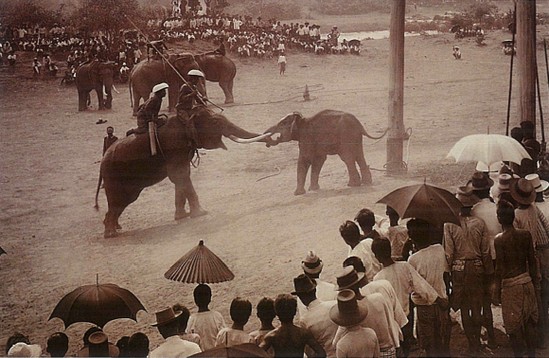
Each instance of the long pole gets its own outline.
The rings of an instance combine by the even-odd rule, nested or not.
[[[536,22],[536,0],[517,0],[517,19],[516,23],[517,35],[517,67],[519,78],[519,106],[520,122],[529,121],[533,123],[535,129],[536,119]]]
[[[508,98],[507,108],[506,129],[506,135],[509,136],[510,118],[510,112],[512,92],[513,72],[513,66],[515,54],[515,45],[516,23],[516,3],[515,3],[513,16],[514,20],[514,26],[512,34],[511,54],[510,67],[509,85]]]
[[[386,167],[388,175],[397,175],[406,173],[406,167],[403,161],[403,144],[405,137],[403,118],[404,75],[404,34],[405,14],[406,0],[393,0],[392,4],[390,30],[389,88],[388,125],[389,129],[387,141],[387,162]]]

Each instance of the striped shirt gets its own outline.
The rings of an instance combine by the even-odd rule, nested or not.
[[[535,248],[541,248],[549,245],[549,223],[547,219],[536,205],[531,205],[524,209],[519,208],[515,210],[515,220],[514,224],[517,229],[523,229],[527,230],[531,233],[533,242]]]

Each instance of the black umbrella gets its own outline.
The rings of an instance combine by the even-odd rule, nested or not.
[[[56,306],[49,319],[56,317],[61,318],[67,327],[76,322],[90,322],[102,327],[109,321],[121,318],[127,318],[135,320],[137,312],[141,310],[147,311],[139,300],[129,291],[114,284],[106,284],[84,285],[74,290],[63,297]]]

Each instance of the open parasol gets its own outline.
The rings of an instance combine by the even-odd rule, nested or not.
[[[423,183],[402,187],[395,190],[381,198],[377,203],[383,203],[393,208],[399,214],[401,218],[419,218],[427,221],[435,225],[439,225],[446,222],[454,223],[460,225],[459,215],[462,205],[460,201],[450,192],[445,189]]]
[[[61,318],[67,327],[76,322],[87,322],[95,324],[102,327],[109,321],[121,318],[127,318],[136,320],[136,314],[141,310],[147,311],[142,304],[133,293],[114,284],[100,284],[86,285],[77,288],[63,297],[56,306],[48,319],[57,318]]]
[[[199,244],[184,255],[164,274],[165,278],[176,281],[187,283],[216,283],[228,281],[234,279],[234,275],[224,262],[204,245],[203,240],[200,240]]]
[[[489,166],[497,162],[508,161],[513,162],[520,165],[522,159],[532,159],[521,143],[510,137],[497,134],[474,134],[462,138],[456,142],[449,152],[447,157],[453,157],[458,162],[462,162],[477,161]]]

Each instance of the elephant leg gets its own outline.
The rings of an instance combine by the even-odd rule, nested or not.
[[[132,114],[134,117],[137,116],[137,112],[139,107],[139,103],[141,99],[141,95],[138,93],[137,89],[133,89],[133,112]]]
[[[315,191],[320,189],[319,182],[318,184],[320,172],[324,163],[325,163],[327,156],[325,155],[321,155],[315,157],[312,162],[311,169],[311,174],[310,185],[309,190]]]
[[[175,219],[177,220],[187,216],[192,218],[202,216],[207,214],[207,212],[201,208],[198,197],[195,190],[190,177],[191,174],[189,162],[185,159],[185,163],[181,163],[181,158],[174,158],[168,162],[168,178],[174,183],[176,188],[175,201],[176,210]],[[188,215],[185,210],[185,205],[188,200],[190,213]]]
[[[300,156],[298,160],[297,169],[297,187],[295,191],[294,190],[294,195],[300,195],[305,194],[305,184],[307,173],[311,164],[311,162],[303,157]]]
[[[232,103],[234,103],[234,99],[232,93],[232,81],[230,82],[221,82],[220,80],[219,85],[223,90],[225,97],[225,104]]]
[[[362,180],[362,184],[369,185],[373,184],[372,183],[372,177],[370,169],[366,162],[363,151],[362,150],[362,146],[360,146],[357,160],[356,160],[359,166]]]
[[[339,154],[342,161],[346,164],[349,176],[349,181],[347,185],[353,187],[361,186],[361,179],[358,171],[356,165],[355,157],[356,158],[352,150],[354,148],[345,146],[345,147]]]
[[[103,91],[102,87],[98,89],[96,89],[96,90],[98,102],[98,109],[101,110],[105,109],[104,105],[103,96]]]
[[[128,187],[120,185],[116,189],[109,186],[105,186],[105,192],[107,196],[108,206],[108,210],[105,216],[104,222],[105,228],[104,237],[107,238],[117,236],[117,229],[121,228],[118,222],[120,216],[127,206],[137,200],[143,188],[130,186]]]
[[[87,108],[87,102],[89,93],[85,91],[81,90],[78,91],[79,105],[78,110],[81,111],[85,111]]]

